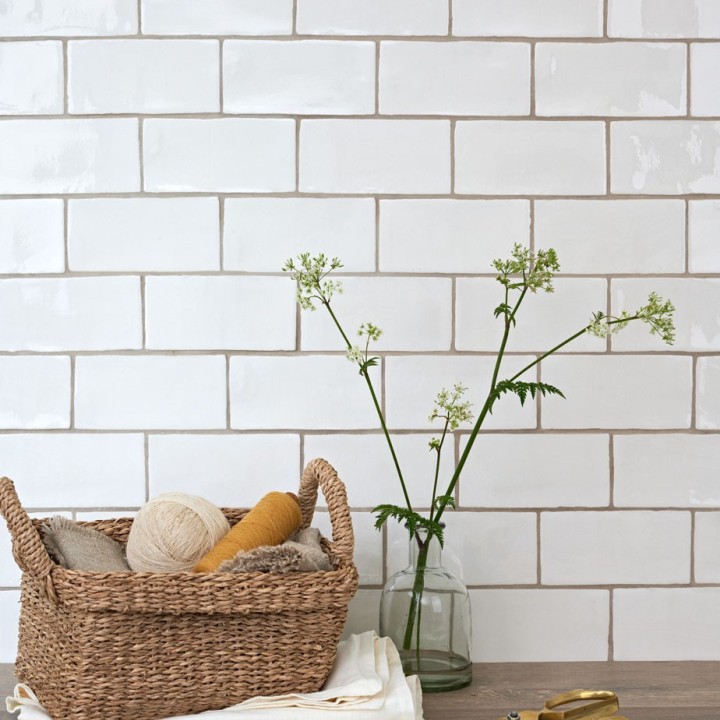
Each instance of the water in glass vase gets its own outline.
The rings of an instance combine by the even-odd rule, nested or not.
[[[427,538],[426,532],[421,530],[410,539],[410,565],[391,577],[383,589],[380,616],[380,630],[382,635],[390,637],[398,648],[405,673],[418,675],[424,692],[440,692],[453,690],[470,685],[472,678],[472,665],[470,659],[471,627],[470,601],[466,587],[459,578],[442,566],[440,545],[436,537]]]

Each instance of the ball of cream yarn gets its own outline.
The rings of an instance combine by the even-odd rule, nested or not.
[[[134,520],[129,533],[126,550],[128,563],[134,572],[175,572],[188,571],[221,539],[230,531],[230,525],[219,508],[203,498],[183,493],[164,493],[151,500],[140,509]]]

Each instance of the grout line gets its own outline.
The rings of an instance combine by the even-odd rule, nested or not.
[[[609,509],[615,509],[614,491],[615,477],[615,466],[614,443],[614,433],[610,432],[608,435],[609,468]]]
[[[530,45],[530,111],[529,113],[531,118],[536,118],[536,49],[537,45],[534,40]]]
[[[457,121],[453,119],[450,122],[450,195],[455,195],[456,183],[455,184],[456,168],[455,154],[456,142]]]
[[[691,48],[691,43],[687,41],[686,60],[686,117],[690,118],[692,114],[692,82],[691,59],[692,55]]]
[[[457,280],[454,276],[451,280],[451,341],[450,350],[454,352],[456,348],[457,320]]]
[[[374,228],[375,232],[374,245],[375,249],[374,268],[376,273],[380,273],[380,266],[379,262],[380,258],[380,213],[381,209],[380,204],[380,199],[376,197],[374,198],[375,208],[375,224]]]
[[[380,53],[381,49],[379,41],[375,41],[375,65],[374,70],[375,110],[374,115],[379,117],[380,111]]]
[[[140,180],[140,193],[145,193],[145,179],[144,156],[144,118],[138,118],[138,146],[139,158]]]
[[[219,83],[218,87],[219,103],[219,113],[225,113],[224,102],[224,40],[220,38],[219,43]]]
[[[225,263],[225,198],[221,196],[218,196],[219,214],[219,269],[221,273],[224,269]]]
[[[75,399],[76,377],[76,357],[73,355],[70,356],[70,396],[69,425],[69,430],[75,429]]]
[[[295,125],[295,191],[300,193],[300,140],[301,120],[296,118]]]
[[[300,432],[299,437],[299,477],[301,478],[304,471],[306,461],[305,458],[306,451],[305,444],[305,433]]]
[[[141,307],[141,325],[142,335],[141,350],[147,349],[146,338],[146,276],[141,274],[140,279]]]
[[[614,588],[609,588],[609,616],[608,639],[608,661],[614,661]]]
[[[603,25],[603,31],[602,38],[609,39],[608,32],[609,6],[609,0],[604,0],[602,9],[603,13],[603,17],[602,21]]]
[[[298,0],[293,0],[292,17],[292,28],[291,34],[294,38],[298,35],[297,28],[298,3]]]
[[[606,284],[606,308],[605,312],[607,317],[611,316],[612,310],[612,285],[611,287],[612,280],[608,276]],[[606,348],[605,352],[608,353],[612,351],[612,334],[609,332],[605,340],[606,340]]]
[[[696,585],[695,568],[695,548],[696,526],[696,513],[692,510],[690,511],[691,523],[691,532],[690,555],[690,585]]]
[[[532,252],[535,252],[536,249],[535,244],[535,200],[531,199],[529,202],[529,247]]]
[[[698,396],[697,387],[697,364],[698,360],[697,356],[693,356],[692,361],[691,393],[691,406],[690,429],[697,429],[697,394]]]
[[[542,575],[541,552],[541,511],[537,511],[536,514],[536,583],[538,586],[542,585]]]
[[[380,401],[380,405],[383,417],[387,419],[386,402],[386,359],[383,357],[381,357],[379,362],[381,375],[381,385],[380,390],[381,394]]]
[[[63,70],[63,115],[67,117],[69,109],[69,71],[68,48],[68,41],[63,39],[62,44]]]
[[[143,34],[142,31],[142,0],[137,0],[137,16],[138,30],[137,35],[140,36]]]
[[[690,242],[690,201],[687,199],[684,200],[685,209],[684,228],[684,245],[685,255],[684,259],[685,265],[684,270],[686,274],[689,274]]]
[[[63,232],[64,254],[64,273],[68,273],[70,268],[69,261],[69,242],[68,229],[69,207],[69,199],[63,199]]]
[[[536,430],[542,430],[542,406],[541,393],[537,392],[535,400],[536,408]],[[542,382],[542,361],[535,366],[536,372],[536,376],[535,380],[538,382]]]
[[[150,483],[149,460],[149,433],[145,432],[143,435],[144,449],[144,470],[145,492],[145,502],[148,502],[150,498]]]
[[[448,37],[452,39],[453,33],[453,0],[448,0]]]
[[[449,37],[446,30],[442,34],[430,35],[365,34],[349,35],[316,33],[256,34],[210,33],[204,34],[163,34],[143,33],[142,40],[206,40],[211,39],[261,41],[277,41],[291,43],[301,40],[327,40],[350,43],[360,41],[425,42],[442,43],[462,42],[491,43],[496,44],[541,41],[562,44],[596,44],[623,43],[659,45],[692,43],[705,44],[717,44],[717,37],[624,37],[531,35],[455,35]],[[91,35],[66,35],[60,34],[9,36],[0,37],[0,44],[8,42],[82,40],[103,41],[138,40],[138,33],[133,34]]]
[[[605,196],[612,196],[611,167],[611,126],[609,120],[605,120],[605,136],[604,140],[605,148]]]
[[[225,362],[226,364],[225,373],[226,393],[225,391],[226,409],[226,427],[229,431],[231,428],[231,394],[230,371],[230,355],[225,355]]]

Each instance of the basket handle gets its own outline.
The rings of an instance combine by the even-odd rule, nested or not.
[[[13,482],[8,477],[1,477],[0,482],[0,513],[5,519],[12,538],[12,552],[18,566],[26,573],[36,580],[45,591],[47,597],[57,604],[57,597],[50,573],[55,566],[30,518],[23,508],[17,495]]]
[[[333,542],[337,556],[351,563],[353,559],[354,543],[354,535],[345,486],[338,476],[336,470],[324,459],[317,458],[307,464],[302,475],[299,492],[299,499],[303,520],[302,528],[309,527],[313,517],[319,487],[322,491],[327,503],[332,527]]]

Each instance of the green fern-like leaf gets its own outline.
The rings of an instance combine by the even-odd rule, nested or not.
[[[442,547],[444,543],[443,528],[441,524],[424,517],[416,512],[412,511],[405,507],[387,504],[376,506],[373,510],[376,514],[375,528],[380,529],[391,518],[407,526],[409,533],[414,536],[418,529],[425,529],[429,534],[437,537]]]

